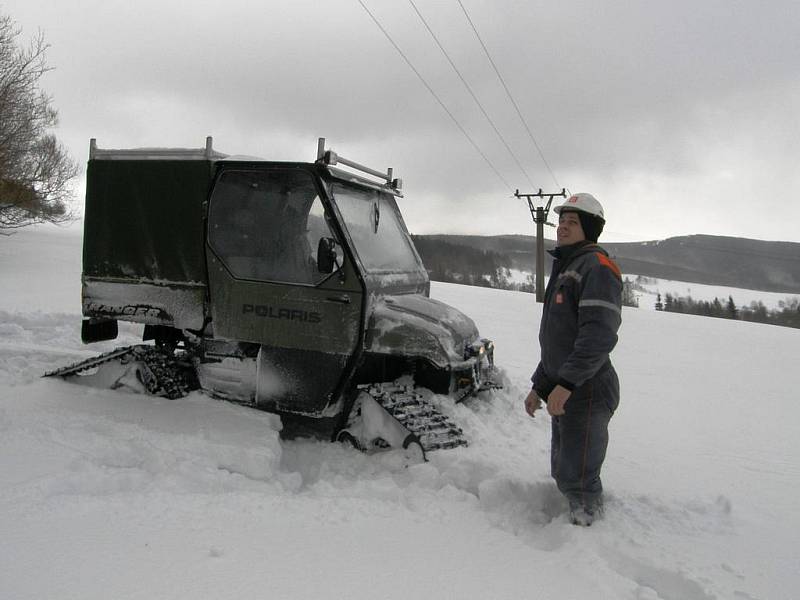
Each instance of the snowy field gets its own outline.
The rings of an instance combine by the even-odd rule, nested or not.
[[[497,345],[496,357],[509,382],[488,400],[447,407],[471,439],[469,448],[431,453],[429,463],[409,465],[396,453],[367,456],[341,445],[310,441],[282,442],[276,417],[193,394],[175,401],[83,387],[39,377],[43,372],[110,345],[87,348],[79,343],[81,234],[44,228],[0,240],[0,599],[319,598],[378,599],[433,598],[450,599],[768,600],[797,598],[800,585],[798,428],[800,412],[797,388],[800,330],[627,308],[614,360],[622,382],[622,403],[611,424],[611,442],[604,477],[607,493],[606,518],[587,529],[568,524],[565,507],[548,476],[549,417],[528,418],[520,403],[539,354],[535,341],[540,309],[529,294],[433,283],[432,295],[465,311]],[[137,329],[122,326],[119,344],[136,342]]]
[[[696,301],[707,301],[711,302],[717,297],[724,306],[729,297],[732,297],[737,307],[748,306],[753,302],[762,302],[768,310],[774,310],[779,308],[779,302],[792,298],[797,297],[796,293],[767,292],[723,286],[684,282],[647,277],[637,283],[637,274],[623,273],[623,277],[638,285],[638,289],[633,292],[639,303],[639,308],[655,310],[655,306],[659,293],[663,302],[667,293],[673,296],[690,297]],[[534,275],[532,271],[509,269],[508,274],[509,282],[519,284],[529,283]],[[546,275],[545,282],[549,279]]]

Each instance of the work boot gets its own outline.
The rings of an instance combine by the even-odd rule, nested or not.
[[[588,527],[597,519],[603,517],[603,506],[601,502],[597,502],[587,505],[585,505],[570,503],[570,520],[573,525]]]
[[[595,518],[594,513],[582,506],[578,506],[578,507],[570,509],[570,520],[573,525],[587,527],[591,526]]]

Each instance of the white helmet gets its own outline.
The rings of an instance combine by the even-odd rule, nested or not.
[[[568,198],[563,204],[554,208],[555,214],[560,214],[562,210],[575,211],[580,211],[601,219],[605,222],[604,215],[602,206],[596,198],[590,194],[586,193],[577,193]]]

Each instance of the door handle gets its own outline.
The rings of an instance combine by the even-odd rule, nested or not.
[[[351,302],[350,296],[346,294],[343,294],[335,296],[330,296],[326,298],[329,302],[330,301],[347,304]]]

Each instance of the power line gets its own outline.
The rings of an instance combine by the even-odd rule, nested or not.
[[[386,30],[364,3],[362,0],[358,0],[359,3],[388,40],[438,103],[451,119],[474,148],[480,155],[491,169],[506,186],[509,190],[513,192],[513,188],[500,173],[473,139],[455,117],[415,67],[407,56],[395,42]]]
[[[409,0],[410,4],[450,65],[458,76],[486,119],[489,123],[531,186],[535,187],[527,172],[491,118],[474,92],[471,87],[453,61],[417,7],[413,0]]]
[[[492,58],[475,25],[469,15],[461,0],[457,0],[471,27],[482,47],[488,59],[503,87],[508,97],[515,109],[541,159],[554,181],[558,188],[562,187],[559,183],[551,167],[545,158],[543,153],[531,130],[523,116],[518,106]]]

